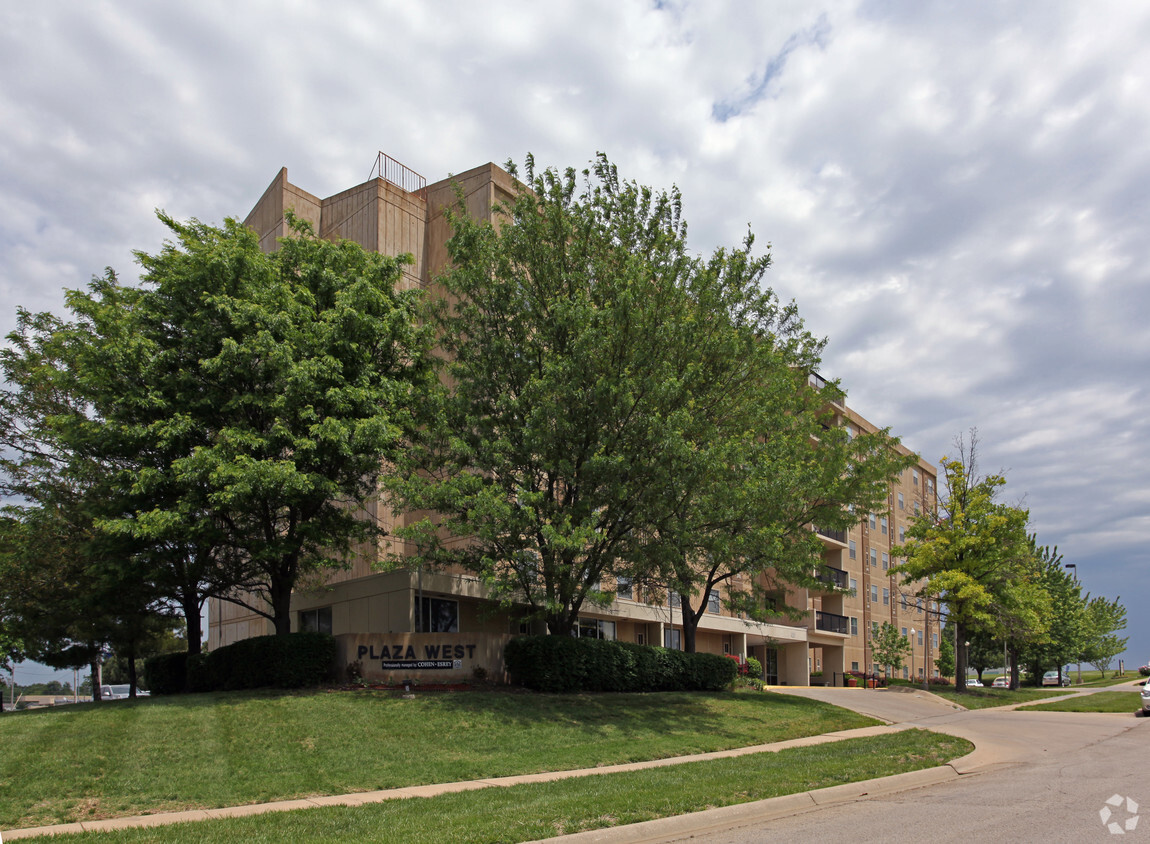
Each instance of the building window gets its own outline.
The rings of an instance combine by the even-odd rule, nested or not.
[[[904,525],[900,525],[898,529],[899,539],[900,544],[905,544],[905,538],[906,529]]]
[[[858,636],[858,621],[857,617],[850,617],[850,630],[852,636]]]
[[[907,598],[904,593],[901,597],[901,607],[904,612],[908,609],[908,603]]]
[[[331,606],[298,612],[298,629],[302,632],[309,632],[332,633],[332,609]]]
[[[883,588],[883,605],[889,605],[889,588]]]
[[[857,580],[854,578],[849,578],[849,588],[852,593],[857,594]]]
[[[681,631],[676,629],[664,629],[664,647],[673,650],[681,650]]]
[[[640,631],[636,633],[636,643],[640,645],[646,645],[646,632]]]
[[[878,559],[877,554],[877,550],[872,547],[869,551],[870,560],[870,564],[877,567],[877,561]]]
[[[908,634],[908,630],[905,626],[901,628],[901,634],[903,638],[907,638]]]
[[[633,599],[633,582],[630,577],[622,576],[617,577],[616,596],[617,599]]]
[[[912,469],[912,481],[914,486],[917,487],[919,486],[919,471],[916,469]]]
[[[613,640],[616,638],[616,623],[612,621],[580,618],[576,630],[577,637]]]
[[[882,535],[888,535],[888,521],[887,517],[882,517],[880,521],[880,531]]]
[[[878,589],[877,585],[871,585],[871,599],[872,603],[877,603],[878,599]]]
[[[858,669],[859,663],[856,661],[852,661],[851,666],[851,670],[854,671],[858,671]]]
[[[914,512],[916,516],[921,515],[921,507],[918,501],[914,501]]]
[[[872,530],[876,528],[876,514],[870,512],[869,517],[869,526]]]
[[[679,593],[672,591],[670,594],[670,606],[673,608],[677,608],[681,607],[681,597]]]
[[[929,493],[934,493],[934,480],[931,478],[926,478],[926,488]]]
[[[879,633],[879,623],[876,621],[872,621],[871,626],[871,634],[872,638],[876,637]]]
[[[882,554],[882,567],[884,571],[888,570],[890,565],[890,561],[889,554],[885,550]]]
[[[919,630],[917,633],[917,644],[922,647],[923,644],[923,631]]]
[[[899,492],[897,495],[898,507],[900,510],[905,509],[905,502],[903,493]]]
[[[716,614],[720,614],[720,595],[718,587],[713,587],[708,594],[707,609],[708,613]]]
[[[855,540],[850,540],[848,544],[848,554],[850,559],[856,559],[856,555],[857,547]]]
[[[459,632],[458,623],[458,601],[439,598],[424,597],[421,603],[417,600],[415,618],[417,632],[432,632],[436,633],[447,632]]]
[[[903,679],[909,679],[909,670],[908,666],[903,666],[902,671]]]
[[[932,636],[932,646],[936,651],[939,647],[939,642],[938,633],[934,633]]]
[[[880,667],[878,663],[874,663],[872,669],[874,674],[876,674],[876,675],[880,673]]]
[[[920,597],[916,599],[916,610],[920,615],[923,611],[923,599]]]

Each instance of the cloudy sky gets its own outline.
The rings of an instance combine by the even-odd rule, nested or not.
[[[62,2],[0,5],[0,332],[13,328],[15,306],[60,311],[62,288],[82,286],[107,265],[133,280],[132,249],[155,251],[164,237],[152,209],[211,222],[246,214],[282,165],[296,185],[324,197],[366,180],[379,149],[434,181],[479,164],[534,154],[541,164],[581,166],[602,149],[626,175],[657,187],[680,186],[695,250],[738,243],[749,225],[774,257],[769,281],[782,298],[795,299],[813,331],[829,338],[823,374],[843,380],[851,405],[933,461],[952,451],[954,436],[978,427],[983,470],[1007,472],[1007,498],[1025,501],[1041,542],[1059,547],[1091,593],[1120,596],[1130,611],[1128,664],[1150,661],[1150,578],[1147,574],[1150,494],[1150,285],[1150,5],[1132,0],[955,3],[914,0],[763,2],[360,2]]]

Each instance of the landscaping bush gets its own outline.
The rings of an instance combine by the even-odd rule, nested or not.
[[[325,633],[306,632],[280,636],[267,636],[245,639],[206,654],[189,655],[184,653],[162,655],[148,660],[144,671],[153,694],[168,694],[267,687],[288,689],[319,685],[326,679],[332,678],[337,647],[335,638]]]
[[[1139,666],[1139,671],[1140,675],[1146,677],[1150,677],[1150,665]]]
[[[541,691],[552,692],[604,691],[637,692],[688,690],[719,690],[727,687],[735,679],[737,667],[733,661],[715,654],[689,654],[679,651],[614,641],[556,636],[520,636],[510,641],[504,650],[505,664],[515,683]]]
[[[144,678],[150,692],[154,695],[179,694],[187,689],[187,669],[189,656],[187,652],[175,652],[162,654],[148,658],[144,666]]]
[[[318,685],[331,677],[337,648],[335,639],[329,633],[301,632],[284,636],[272,635],[245,639],[213,651],[208,658],[209,677],[213,688],[229,690],[263,687],[292,688]]]

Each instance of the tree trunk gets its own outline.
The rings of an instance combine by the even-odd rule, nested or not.
[[[967,658],[967,649],[965,641],[966,631],[965,625],[956,622],[955,626],[957,639],[956,642],[956,670],[955,687],[957,692],[966,692]]]
[[[1009,667],[1010,675],[1009,686],[1010,690],[1018,690],[1020,677],[1019,677],[1018,654],[1017,650],[1011,650],[1009,653]]]
[[[200,612],[201,607],[198,595],[192,596],[184,592],[181,603],[182,611],[185,617],[187,633],[187,651],[189,655],[199,655],[202,651],[202,624]]]
[[[274,583],[270,596],[275,630],[275,636],[285,636],[291,634],[291,600],[292,594],[291,583]]]
[[[137,684],[138,680],[136,668],[135,649],[135,644],[133,641],[128,648],[128,656],[127,660],[129,687],[129,699],[134,700],[137,698]]]
[[[90,665],[92,683],[92,689],[93,701],[98,702],[102,700],[102,667],[98,653],[95,659]]]
[[[684,653],[696,653],[698,619],[700,617],[693,611],[687,598],[680,595],[683,630],[682,642]]]

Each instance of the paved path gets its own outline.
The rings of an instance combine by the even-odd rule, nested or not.
[[[790,687],[777,690],[828,702],[889,722],[886,726],[871,727],[719,752],[594,768],[420,786],[214,809],[186,811],[2,831],[5,842],[41,835],[145,827],[336,805],[353,806],[390,800],[636,770],[806,746],[921,727],[962,737],[976,743],[974,753],[941,767],[648,822],[549,839],[570,842],[615,842],[674,841],[706,834],[720,835],[712,841],[740,842],[756,840],[748,835],[769,820],[807,815],[812,809],[847,804],[847,825],[852,829],[851,840],[886,840],[859,835],[854,823],[857,801],[899,794],[942,783],[954,784],[961,776],[1039,760],[1052,749],[1060,756],[1125,734],[1143,721],[1120,715],[1031,712],[1023,716],[1001,709],[968,712],[928,692]],[[1142,766],[1140,780],[1150,785],[1150,769]],[[933,841],[951,840],[935,832],[929,834]],[[828,834],[828,830],[809,840],[823,842]],[[808,828],[811,822],[798,820],[800,828]],[[785,838],[799,841],[792,829]],[[781,828],[771,823],[772,836]],[[1145,732],[1134,737],[1144,743]],[[1150,794],[1146,794],[1146,805],[1150,811]],[[1055,835],[1052,840],[1071,840]]]
[[[1037,711],[1018,713],[1011,707],[966,711],[930,693],[856,689],[788,688],[780,691],[829,702],[905,727],[919,727],[966,738],[977,745],[971,754],[940,768],[609,829],[586,832],[558,839],[566,844],[601,844],[690,841],[694,844],[748,844],[771,841],[820,844],[842,837],[852,842],[902,842],[927,838],[930,842],[1011,841],[1039,840],[1061,842],[1110,839],[1098,813],[1113,794],[1132,797],[1150,816],[1150,757],[1147,753],[1148,722],[1128,714],[1070,713]],[[1150,841],[1150,818],[1143,833]]]

